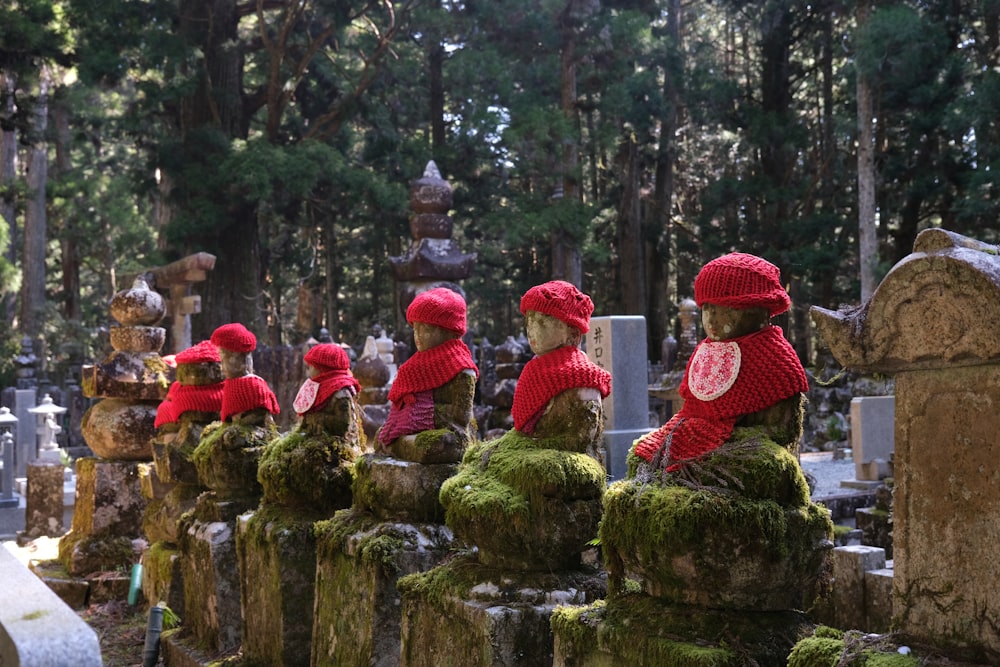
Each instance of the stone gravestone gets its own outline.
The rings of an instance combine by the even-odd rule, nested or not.
[[[835,312],[813,307],[812,315],[818,329],[840,363],[852,369],[895,374],[894,539],[893,627],[910,640],[945,650],[952,657],[996,664],[1000,661],[1000,558],[1000,486],[997,465],[1000,392],[1000,261],[997,248],[941,229],[929,229],[918,234],[913,253],[897,263],[863,306]]]
[[[645,318],[640,316],[592,317],[589,331],[585,337],[586,352],[591,361],[610,372],[614,380],[611,393],[604,401],[605,428],[604,432],[605,466],[612,481],[623,478],[626,472],[626,456],[634,440],[649,430],[646,329]]]
[[[894,396],[875,396],[873,397],[856,397],[852,399],[850,408],[851,424],[851,441],[856,479],[860,481],[876,482],[892,474],[889,463],[893,454],[894,440],[895,400]]]

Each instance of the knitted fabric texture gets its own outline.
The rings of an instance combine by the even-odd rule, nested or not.
[[[678,391],[684,400],[681,410],[659,429],[643,436],[636,443],[634,449],[636,455],[650,462],[659,454],[664,460],[668,470],[674,470],[685,461],[705,455],[727,440],[740,416],[763,410],[808,389],[808,382],[801,363],[779,327],[769,326],[762,330],[746,336],[719,342],[704,340],[698,345],[687,366]],[[701,382],[705,377],[691,377],[693,372],[710,373],[719,369],[697,369],[699,360],[705,358],[699,353],[704,346],[727,346],[733,344],[739,345],[739,359],[736,380],[724,393],[710,400],[701,400],[692,393],[691,384]]]
[[[776,266],[759,257],[744,253],[732,253],[708,262],[697,275],[694,285],[695,301],[699,307],[706,303],[733,308],[744,309],[759,307],[767,309],[772,317],[784,312],[790,307],[790,300],[780,281],[780,272]]]
[[[466,304],[461,295],[448,288],[434,288],[416,296],[407,309],[406,316],[408,323],[421,322],[434,325],[459,334],[464,335],[466,331]]]
[[[240,323],[230,323],[219,327],[213,332],[210,338],[211,343],[218,347],[237,353],[249,353],[255,350],[257,341],[254,335]]]
[[[273,415],[279,414],[280,410],[277,398],[264,379],[256,375],[251,374],[243,376],[224,380],[222,402],[220,410],[220,418],[224,421],[233,415],[259,408],[264,408]]]
[[[433,429],[434,425],[434,407],[433,390],[429,390],[408,394],[400,401],[392,404],[389,414],[384,424],[377,434],[378,441],[387,445],[397,438],[407,435]]]
[[[609,372],[590,361],[584,352],[574,346],[562,346],[543,355],[535,356],[525,366],[516,385],[511,412],[516,430],[529,434],[533,432],[537,418],[551,400],[564,391],[575,388],[593,388],[598,390],[603,398],[609,394],[611,389],[611,376]]]
[[[223,381],[206,385],[184,385],[174,381],[168,392],[166,399],[159,405],[154,425],[158,428],[164,424],[176,422],[184,412],[191,411],[211,412],[218,413],[221,409],[223,390]]]
[[[341,389],[347,387],[353,387],[355,392],[360,391],[360,384],[349,369],[332,369],[306,380],[300,388],[293,405],[297,414],[302,415],[320,411],[332,396]]]
[[[461,339],[451,339],[430,349],[416,352],[399,367],[397,375],[390,389],[388,397],[395,407],[407,395],[435,389],[447,383],[463,370],[473,370],[478,379],[479,373],[468,347]]]
[[[582,333],[587,333],[589,329],[589,321],[594,309],[593,303],[589,296],[583,293],[568,281],[554,280],[531,288],[523,295],[520,304],[520,313],[525,316],[529,310],[552,316],[575,328]]]
[[[307,351],[303,358],[304,362],[322,372],[337,370],[341,371],[350,369],[350,360],[345,350],[339,345],[331,343],[324,343],[315,345]]]
[[[218,363],[221,361],[216,345],[209,341],[203,341],[177,354],[175,360],[177,364]]]

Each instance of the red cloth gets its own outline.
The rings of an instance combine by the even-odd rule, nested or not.
[[[762,330],[743,337],[722,341],[703,340],[695,350],[686,368],[678,391],[685,402],[680,411],[659,429],[640,438],[634,448],[635,455],[651,462],[658,453],[666,454],[664,463],[668,470],[675,470],[683,461],[704,455],[721,445],[731,434],[736,422],[741,416],[765,409],[808,389],[808,381],[800,361],[779,327],[769,326]],[[734,346],[738,352],[734,360]],[[696,393],[708,398],[699,398]]]
[[[218,413],[221,409],[223,389],[223,381],[206,385],[184,385],[174,381],[171,386],[165,399],[158,407],[154,425],[158,428],[164,424],[176,422],[184,412],[191,411],[213,412]]]
[[[177,354],[175,360],[177,364],[218,363],[221,361],[217,347],[210,341],[202,341],[197,344]]]
[[[421,293],[415,297],[407,309],[406,316],[408,323],[421,322],[437,326],[462,335],[466,333],[466,313],[467,309],[465,301],[461,295],[451,289],[439,287]]]
[[[522,297],[520,304],[520,313],[525,316],[529,310],[555,317],[583,333],[587,333],[589,329],[589,321],[594,309],[592,300],[571,283],[560,280],[554,280],[530,288]]]
[[[790,299],[780,281],[780,270],[768,261],[754,255],[743,253],[732,253],[708,262],[697,275],[694,283],[695,301],[699,307],[706,303],[738,309],[757,307],[766,308],[771,316],[785,312],[790,307]]]
[[[433,390],[429,390],[407,394],[399,404],[393,403],[386,421],[378,433],[378,438],[381,443],[388,445],[394,440],[402,436],[434,429],[434,409]]]
[[[518,380],[513,399],[512,414],[515,429],[530,434],[538,417],[549,401],[564,391],[575,388],[591,388],[598,389],[603,399],[611,391],[611,374],[590,361],[584,352],[574,346],[562,346],[543,355],[535,356],[526,364]]]
[[[479,372],[467,345],[460,339],[451,339],[430,349],[416,352],[399,367],[397,375],[390,389],[388,397],[395,407],[407,395],[435,389],[447,383],[464,370],[473,370],[478,379]]]
[[[265,408],[273,415],[279,414],[280,408],[276,397],[264,379],[256,375],[251,374],[243,376],[224,380],[220,417],[224,422],[232,415],[258,408]]]
[[[237,353],[249,353],[255,350],[257,342],[255,336],[243,325],[239,323],[230,323],[218,327],[212,334],[210,338],[211,343],[218,347]]]
[[[434,428],[434,411],[433,390],[444,385],[465,370],[473,370],[478,379],[478,369],[472,359],[470,350],[461,339],[452,339],[427,350],[417,352],[401,365],[389,393],[388,397],[392,404],[385,423],[379,432],[378,439],[384,444],[389,444],[398,437]]]
[[[306,380],[300,388],[293,405],[297,414],[301,415],[315,412],[322,409],[330,398],[339,390],[346,387],[353,387],[356,392],[360,390],[360,384],[349,370],[334,369],[317,375]]]

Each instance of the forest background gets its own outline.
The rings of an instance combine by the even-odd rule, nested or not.
[[[497,342],[520,331],[519,297],[531,285],[558,277],[578,284],[595,299],[596,313],[646,316],[652,360],[659,360],[659,342],[676,327],[678,301],[691,295],[694,274],[707,259],[735,250],[758,254],[779,265],[795,307],[781,322],[805,362],[814,355],[807,308],[861,302],[925,227],[939,226],[997,244],[1000,156],[1000,1],[623,0],[5,0],[0,5],[0,308],[0,378],[9,380],[22,335],[45,339],[54,362],[74,344],[93,356],[108,320],[108,302],[127,277],[198,251],[217,256],[215,268],[197,288],[203,311],[193,321],[192,340],[202,340],[220,323],[242,321],[267,345],[297,344],[325,326],[336,340],[358,346],[376,324],[407,337],[388,260],[409,248],[408,187],[432,158],[454,190],[454,237],[462,251],[479,253],[473,275],[464,282],[473,334]]]

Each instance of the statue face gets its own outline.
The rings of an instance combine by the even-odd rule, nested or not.
[[[418,321],[413,323],[414,337],[415,344],[418,351],[426,351],[451,339],[459,337],[456,333],[438,326]]]
[[[707,303],[702,306],[702,323],[708,338],[715,341],[726,340],[743,336],[762,329],[768,323],[768,311],[762,308],[739,309]]]
[[[541,355],[563,346],[575,346],[579,345],[582,335],[578,330],[555,317],[538,312],[528,310],[525,316],[527,339],[534,354]]]
[[[221,367],[224,377],[228,379],[241,377],[253,373],[253,364],[252,355],[248,354],[233,352],[222,348],[218,348],[221,362]]]

